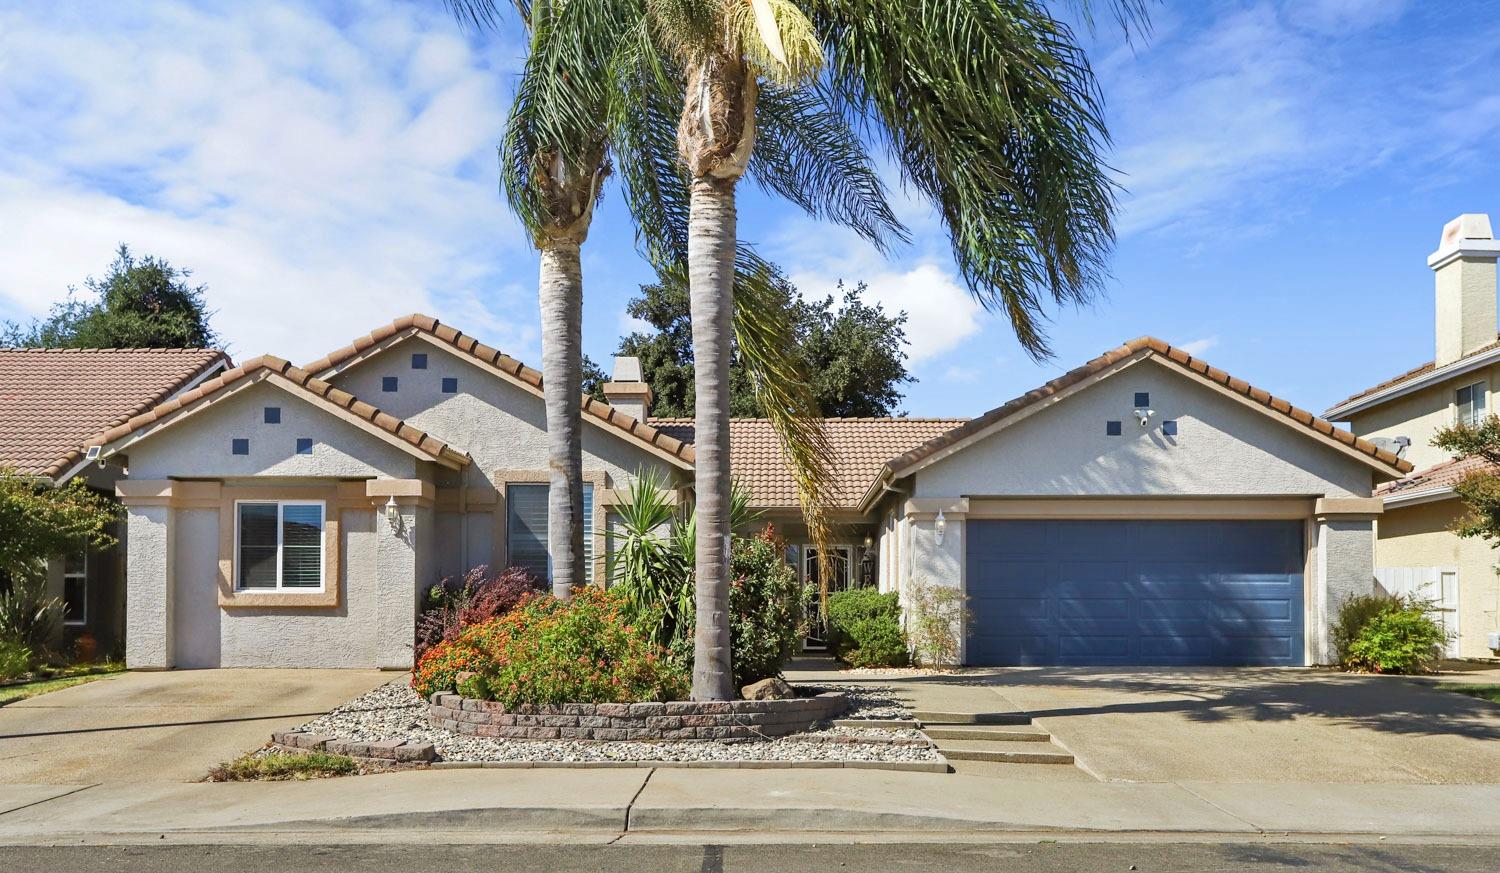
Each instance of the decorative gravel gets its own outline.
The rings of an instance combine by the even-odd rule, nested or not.
[[[434,743],[440,761],[538,761],[561,762],[620,761],[865,761],[896,762],[941,760],[916,727],[896,729],[820,725],[806,732],[765,740],[734,742],[585,742],[565,740],[515,740],[467,736],[432,727],[427,718],[427,703],[403,682],[393,682],[373,690],[296,729],[361,742],[398,739]],[[851,708],[842,718],[871,720],[910,719],[910,712],[888,688],[818,684],[817,690],[841,690],[854,696]]]

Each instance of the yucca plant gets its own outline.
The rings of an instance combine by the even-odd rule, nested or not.
[[[659,644],[669,648],[693,611],[693,599],[688,568],[675,544],[673,527],[678,517],[678,510],[659,474],[652,469],[639,472],[627,490],[625,499],[615,506],[614,548],[608,559],[610,585],[624,595],[634,614],[660,616],[656,627],[644,629]]]

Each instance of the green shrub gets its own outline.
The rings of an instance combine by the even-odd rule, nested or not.
[[[656,701],[684,698],[689,690],[689,671],[630,622],[624,597],[589,586],[575,589],[571,599],[564,601],[545,596],[530,596],[506,616],[465,629],[455,641],[440,643],[424,656],[413,676],[412,687],[423,696],[442,690],[456,690],[465,696],[500,701],[506,705]]]
[[[811,589],[800,582],[795,571],[785,560],[785,543],[768,527],[760,535],[735,539],[731,555],[730,612],[732,662],[736,686],[741,687],[777,675],[795,652],[806,630],[804,605],[812,595]]]
[[[911,615],[908,624],[911,648],[916,660],[925,665],[951,666],[959,663],[963,631],[974,621],[963,592],[952,586],[933,584],[924,578],[917,581],[909,587],[907,592]]]
[[[33,664],[33,654],[30,648],[13,639],[0,636],[0,681],[8,681],[19,678],[29,672]]]
[[[1351,647],[1372,619],[1390,609],[1397,599],[1386,595],[1355,595],[1348,598],[1341,604],[1336,620],[1330,630],[1330,635],[1335,651],[1337,663],[1344,667],[1348,665]]]
[[[1368,619],[1348,647],[1348,655],[1343,663],[1346,668],[1381,673],[1409,673],[1430,671],[1441,658],[1448,634],[1427,613],[1428,604],[1407,598],[1392,598],[1384,609]]]
[[[853,666],[902,666],[909,662],[909,650],[906,636],[901,626],[901,611],[898,596],[895,592],[882,594],[874,589],[864,588],[838,592],[828,599],[828,620],[830,643],[839,658]]]
[[[30,650],[35,657],[46,651],[48,645],[61,624],[64,606],[60,599],[47,597],[44,566],[12,579],[11,589],[0,594],[0,637],[14,642]]]

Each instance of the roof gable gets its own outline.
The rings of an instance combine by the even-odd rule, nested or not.
[[[1151,337],[1143,337],[1124,344],[1047,383],[942,434],[888,461],[866,492],[860,508],[868,509],[879,495],[882,484],[917,471],[955,453],[993,433],[1063,399],[1132,364],[1149,357],[1209,387],[1223,395],[1371,467],[1385,477],[1397,477],[1413,469],[1411,463],[1256,387],[1213,367],[1178,348]]]
[[[0,466],[12,466],[24,474],[55,480],[66,477],[83,462],[88,438],[150,408],[229,363],[225,353],[211,349],[60,349],[0,348]]]
[[[280,358],[262,355],[226,372],[95,437],[93,443],[104,447],[102,454],[106,456],[125,450],[130,442],[157,434],[249,386],[267,381],[307,399],[317,406],[417,457],[455,469],[469,464],[468,456],[443,441],[383,412]]]
[[[1500,360],[1500,340],[1477,349],[1462,357],[1439,368],[1434,361],[1430,361],[1339,401],[1328,408],[1325,416],[1339,421],[1353,413],[1374,407],[1395,398],[1430,385],[1440,384],[1450,378],[1455,378]]]
[[[543,394],[543,378],[540,372],[505,354],[428,316],[413,314],[399,319],[308,365],[306,370],[324,379],[355,366],[405,340],[417,338],[451,354],[459,355],[496,377],[507,381],[540,398]],[[692,445],[633,418],[605,403],[586,397],[581,404],[582,420],[635,444],[683,469],[691,469],[694,461]]]

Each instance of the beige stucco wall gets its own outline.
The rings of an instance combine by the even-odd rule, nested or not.
[[[488,502],[473,501],[463,516],[449,507],[437,513],[429,584],[441,578],[458,575],[479,564],[506,564],[504,484],[507,478],[528,472],[527,481],[544,481],[548,469],[545,407],[542,398],[487,370],[445,345],[433,343],[418,335],[407,338],[329,377],[334,384],[467,452],[474,460],[462,477],[471,494],[488,494]],[[610,489],[626,489],[640,470],[655,470],[675,487],[691,476],[611,429],[599,427],[584,419],[582,464],[586,477]],[[595,544],[595,573],[602,575],[606,520],[597,526],[600,535]],[[457,486],[459,475],[441,470],[436,480],[439,487]],[[440,390],[445,376],[458,379],[458,393],[446,394]],[[412,353],[426,353],[427,369],[412,368]],[[397,392],[382,391],[385,376],[397,377]],[[604,495],[595,493],[595,506],[600,506]]]
[[[483,481],[497,470],[548,470],[545,408],[542,399],[462,358],[453,350],[413,336],[329,378],[332,383],[471,454],[474,460],[469,479],[471,484]],[[622,487],[633,479],[638,468],[658,469],[665,475],[674,469],[654,454],[586,421],[583,426],[583,468],[607,473],[614,487]],[[411,354],[424,351],[428,357],[427,370],[412,369]],[[458,378],[458,394],[442,394],[441,385],[443,377]],[[398,391],[391,393],[381,391],[382,376],[397,376]]]
[[[1482,539],[1461,539],[1450,531],[1463,512],[1462,503],[1455,498],[1388,510],[1379,520],[1375,562],[1377,567],[1457,567],[1459,576],[1459,654],[1463,657],[1496,657],[1487,645],[1487,634],[1500,629],[1500,579],[1493,568],[1500,554]]]
[[[1288,426],[1224,396],[1175,369],[1148,359],[1129,367],[915,474],[915,497],[939,497],[973,495],[1006,496],[1170,495],[1174,496],[1291,495],[1369,496],[1373,483],[1371,467],[1323,444],[1298,426]],[[1149,392],[1154,415],[1145,429],[1132,418],[1134,392]],[[1162,436],[1161,421],[1177,420],[1179,429],[1177,437]],[[1122,420],[1121,436],[1105,435],[1108,420]]]
[[[1483,382],[1486,386],[1486,411],[1495,412],[1495,388],[1500,385],[1500,367],[1490,367],[1463,374],[1392,400],[1370,410],[1350,417],[1348,424],[1351,431],[1360,437],[1409,437],[1413,443],[1401,457],[1412,462],[1418,471],[1450,459],[1449,453],[1430,444],[1437,430],[1454,423],[1454,393],[1463,386]]]
[[[151,435],[128,448],[130,479],[203,478],[259,476],[341,478],[347,479],[381,477],[412,478],[421,462],[403,449],[338,418],[302,395],[263,382],[196,413],[179,424]],[[265,424],[263,411],[268,405],[281,409],[281,424]],[[295,452],[297,438],[310,438],[314,441],[313,454],[300,455]],[[248,455],[232,455],[231,445],[234,438],[249,439]]]

